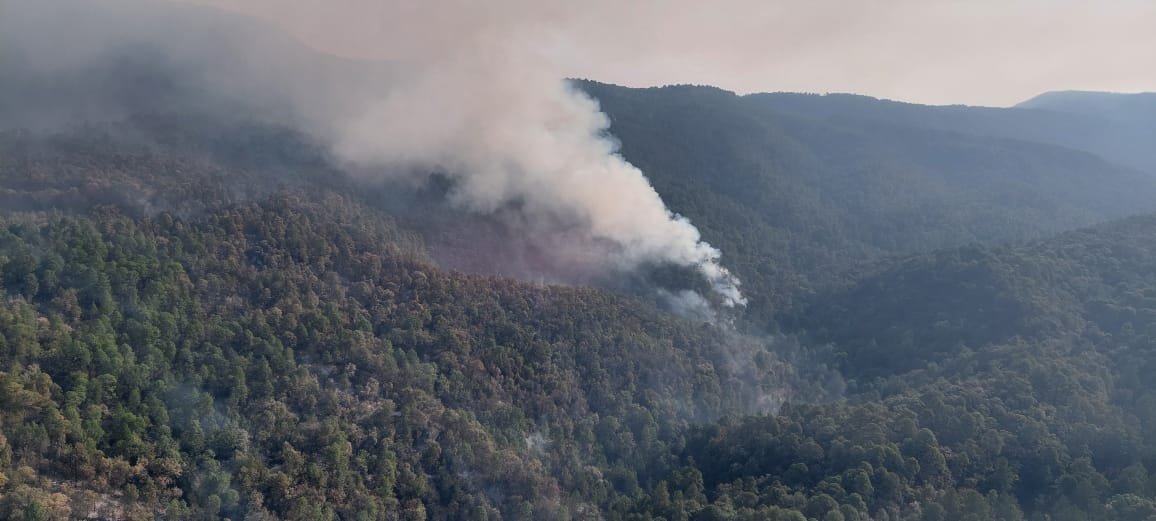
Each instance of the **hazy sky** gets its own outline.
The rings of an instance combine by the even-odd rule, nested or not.
[[[1009,105],[1048,90],[1071,89],[1126,91],[1156,90],[1156,0],[713,0],[584,0],[196,0],[267,18],[314,47],[345,56],[379,58],[408,55],[397,49],[410,45],[469,45],[470,35],[479,31],[500,34],[516,46],[529,47],[566,75],[635,86],[687,83],[711,84],[742,92],[766,91],[853,92],[916,102]]]

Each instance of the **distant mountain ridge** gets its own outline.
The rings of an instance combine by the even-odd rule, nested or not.
[[[1039,142],[1089,152],[1124,166],[1156,174],[1156,122],[1156,94],[1121,94],[1078,92],[1056,92],[1044,94],[1010,108],[976,107],[958,105],[934,106],[883,100],[860,95],[844,94],[821,95],[786,93],[753,94],[746,97],[776,111],[811,118],[831,120],[867,127],[882,124],[934,129],[965,134]]]
[[[1067,90],[1046,92],[1015,105],[1016,108],[1045,109],[1112,117],[1125,115],[1136,116],[1138,112],[1156,110],[1156,92],[1119,93],[1115,92]]]

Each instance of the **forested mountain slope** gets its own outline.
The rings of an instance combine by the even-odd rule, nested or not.
[[[499,252],[520,240],[501,220],[447,205],[454,179],[432,175],[426,187],[391,182],[340,162],[316,135],[258,117],[270,107],[191,94],[154,60],[140,59],[111,68],[115,111],[90,118],[63,110],[42,127],[8,119],[0,144],[0,519],[342,520],[881,521],[1150,521],[1156,518],[1156,392],[1151,378],[1156,316],[1156,216],[1156,180],[1093,147],[991,132],[992,125],[1062,136],[1082,124],[1057,110],[1014,112],[899,106],[858,98],[738,96],[705,86],[634,89],[578,81],[606,110],[623,155],[644,170],[668,206],[691,219],[743,280],[749,307],[686,318],[667,311],[660,291],[694,287],[694,274],[653,266],[587,288],[488,276]],[[40,119],[19,107],[35,82],[0,84],[0,110]],[[1080,228],[1137,213],[1148,215]]]
[[[1156,218],[1137,218],[1019,246],[964,247],[869,265],[852,278],[801,300],[800,312],[781,318],[788,335],[765,341],[667,315],[650,303],[600,290],[543,286],[441,271],[429,261],[422,239],[370,202],[377,192],[341,177],[293,134],[257,126],[171,127],[161,116],[128,124],[159,138],[149,143],[120,127],[92,128],[59,135],[5,133],[0,181],[7,195],[0,258],[6,300],[0,313],[2,427],[0,512],[9,518],[49,519],[92,512],[136,518],[371,519],[1144,519],[1153,514],[1156,399],[1146,375]]]
[[[967,247],[910,258],[857,281],[850,289],[815,296],[794,327],[808,331],[813,341],[832,342],[843,374],[854,381],[851,404],[871,410],[880,405],[913,412],[920,424],[928,427],[943,450],[947,475],[972,489],[987,496],[993,510],[974,519],[1013,518],[999,512],[998,494],[1011,492],[1036,519],[1147,519],[1156,512],[1150,499],[1154,483],[1145,473],[1155,463],[1156,389],[1148,375],[1155,360],[1151,330],[1156,311],[1156,217],[1144,216],[1068,233],[1047,240],[1000,248]],[[726,441],[712,440],[706,449],[739,456],[764,445],[740,442],[746,427],[728,427]],[[948,496],[938,519],[968,519],[967,498]],[[726,481],[750,474],[719,469]],[[854,441],[853,429],[841,436]]]
[[[990,126],[1006,128],[1021,120],[1020,115],[988,109],[922,107],[854,97],[789,95],[739,96],[715,88],[686,86],[634,90],[584,81],[578,85],[599,100],[612,121],[611,133],[622,142],[622,154],[645,170],[668,204],[700,226],[708,240],[719,246],[755,295],[756,305],[783,305],[794,292],[805,292],[850,262],[878,255],[924,251],[976,242],[987,243],[1036,238],[1060,231],[1156,209],[1156,178],[1075,149],[946,129],[952,125],[929,125],[925,113],[942,114],[945,121],[991,120]]]
[[[806,376],[761,346],[661,312],[653,305],[600,290],[539,286],[441,271],[427,261],[421,241],[380,212],[303,174],[252,171],[204,153],[196,133],[185,136],[200,145],[126,146],[120,134],[91,129],[61,136],[6,134],[0,184],[21,209],[6,205],[0,240],[0,272],[6,297],[0,311],[0,484],[2,517],[84,515],[185,518],[388,519],[557,519],[590,517],[606,511],[621,487],[669,469],[668,447],[690,423],[771,408],[775,402],[823,397],[823,372]],[[228,147],[214,148],[217,157],[228,157]]]
[[[1045,241],[993,248],[977,246],[941,251],[899,262],[858,281],[850,288],[814,297],[817,304],[800,313],[801,328],[848,347],[847,372],[901,372],[962,351],[1019,339],[1033,341],[1057,338],[1087,338],[1129,351],[1143,348],[1151,321],[1149,296],[1156,290],[1153,268],[1156,264],[1156,219],[1147,215],[1093,228],[1066,233]],[[875,345],[889,345],[881,360]]]

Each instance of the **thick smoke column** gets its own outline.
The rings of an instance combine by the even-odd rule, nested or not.
[[[18,51],[10,54],[41,78],[11,97],[29,108],[0,105],[0,114],[10,120],[45,120],[46,110],[84,112],[107,118],[130,114],[142,105],[150,110],[186,107],[240,107],[295,126],[331,146],[336,156],[359,172],[388,177],[444,175],[454,180],[450,201],[461,209],[485,215],[502,214],[561,266],[579,266],[583,272],[628,272],[641,266],[668,263],[699,270],[726,306],[745,304],[736,279],[719,264],[720,252],[702,240],[698,230],[686,219],[671,213],[641,171],[622,158],[608,135],[609,122],[594,100],[569,86],[561,62],[569,50],[565,25],[591,25],[619,9],[607,1],[582,4],[511,0],[496,3],[461,0],[430,2],[382,0],[371,3],[387,37],[387,64],[356,64],[318,55],[257,24],[193,6],[157,1],[123,0],[3,0],[0,43]],[[146,62],[172,75],[171,81],[141,81],[139,71]],[[62,92],[33,97],[47,85],[66,85]],[[157,93],[153,85],[166,85],[167,94]],[[0,56],[8,69],[14,60]],[[64,20],[85,20],[74,27]]]
[[[729,305],[744,303],[736,279],[718,264],[719,251],[702,241],[698,230],[685,218],[672,214],[641,172],[616,153],[614,142],[604,137],[609,122],[593,100],[557,81],[512,85],[506,77],[494,76],[482,82],[455,81],[454,75],[465,71],[440,71],[394,91],[358,118],[339,128],[336,149],[342,157],[357,163],[403,165],[420,172],[442,171],[459,180],[451,198],[465,208],[487,214],[514,202],[530,220],[561,221],[584,227],[592,239],[611,242],[614,267],[627,270],[647,262],[667,262],[698,268]]]
[[[407,77],[349,119],[336,122],[334,146],[340,157],[356,163],[403,166],[405,172],[440,172],[457,180],[451,199],[461,207],[484,214],[515,204],[528,222],[560,223],[583,230],[590,243],[602,244],[613,269],[627,271],[645,263],[671,263],[695,268],[709,281],[726,306],[745,304],[737,279],[719,264],[720,252],[702,240],[699,231],[685,218],[671,213],[643,173],[617,153],[617,144],[607,137],[609,122],[594,100],[569,86],[543,49],[551,44],[542,28],[549,28],[550,12],[532,19],[516,16],[517,28],[504,20],[499,23],[479,13],[474,3],[449,2],[462,9],[447,10],[443,1],[442,8],[423,13],[421,7],[407,12],[406,25],[451,29],[419,46],[409,46]],[[559,254],[582,256],[580,243]],[[532,34],[521,27],[538,27]]]

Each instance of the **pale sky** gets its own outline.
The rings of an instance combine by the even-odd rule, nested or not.
[[[1007,106],[1049,90],[1103,90],[1125,92],[1156,90],[1156,0],[633,0],[488,0],[196,0],[267,19],[313,47],[346,57],[404,60],[406,46],[469,46],[477,32],[508,41],[546,59],[560,74],[632,86],[647,86],[680,83],[709,84],[744,93],[765,91],[850,92],[920,103]]]

